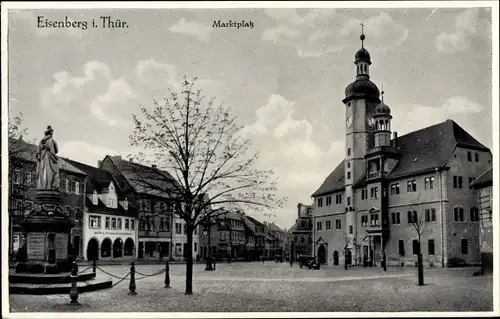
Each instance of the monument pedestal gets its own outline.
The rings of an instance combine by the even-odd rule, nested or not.
[[[16,265],[16,272],[39,273],[53,274],[57,273],[70,271],[72,259],[68,254],[68,246],[71,230],[75,224],[63,209],[60,204],[60,192],[56,190],[38,190],[34,209],[28,215],[23,222],[20,223],[24,230],[26,235],[26,240],[25,244],[21,249],[25,249],[25,260],[19,261]]]

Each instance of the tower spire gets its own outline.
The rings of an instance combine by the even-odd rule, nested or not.
[[[381,90],[381,99],[383,103],[384,101],[384,93],[385,93],[383,88],[383,84],[382,83]]]
[[[362,31],[360,37],[362,44],[362,49],[364,46],[364,41],[366,37],[365,38],[364,31],[364,26],[365,26],[363,22],[360,23]]]

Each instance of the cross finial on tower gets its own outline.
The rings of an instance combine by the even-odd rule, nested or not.
[[[365,38],[364,31],[364,26],[365,26],[363,22],[360,23],[360,24],[362,28],[362,30],[360,38],[362,42],[362,48],[363,46],[363,42]]]
[[[383,84],[382,83],[381,98],[383,103],[384,99],[384,93],[385,93],[383,88]]]

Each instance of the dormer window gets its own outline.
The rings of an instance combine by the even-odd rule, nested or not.
[[[128,202],[127,198],[125,198],[123,204],[124,209],[127,210],[128,210]]]
[[[92,196],[92,203],[97,206],[98,204],[98,195],[96,191],[95,190]]]

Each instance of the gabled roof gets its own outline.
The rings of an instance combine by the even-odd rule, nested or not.
[[[455,122],[451,119],[446,121],[409,133],[391,141],[396,149],[400,153],[400,158],[393,170],[389,173],[388,178],[391,179],[402,177],[406,175],[415,174],[426,172],[432,169],[445,167],[447,162],[456,146],[474,149],[489,152],[488,148],[479,142]],[[345,171],[344,161],[342,161],[325,180],[319,188],[313,193],[313,197],[335,192],[341,190],[345,187],[344,179]],[[364,183],[361,181],[356,182],[356,186],[360,186]]]
[[[95,190],[100,193],[104,189],[109,187],[110,183],[114,184],[117,189],[118,185],[115,181],[111,173],[112,172],[88,165],[72,160],[68,159],[64,159],[64,160],[85,173],[89,177],[91,181],[90,185],[87,185],[87,192],[91,193]]]
[[[484,172],[477,178],[472,182],[470,186],[475,189],[485,187],[492,186],[493,182],[493,172],[492,168],[490,168]]]
[[[176,197],[172,195],[177,193],[176,189],[174,185],[178,185],[178,189],[181,187],[177,181],[173,178],[171,174],[166,171],[124,160],[121,157],[108,155],[108,157],[120,173],[134,189],[138,194],[144,194],[166,198]]]
[[[95,206],[92,200],[92,195],[87,195],[89,196],[85,196],[85,204],[88,208],[90,213],[102,213],[111,215],[122,216],[133,217],[137,217],[137,211],[132,205],[128,204],[128,210],[125,210],[123,206],[118,203],[117,208],[108,207],[103,203],[101,199],[98,199],[98,204]]]
[[[312,196],[318,196],[323,194],[330,193],[340,190],[344,189],[345,185],[344,181],[345,179],[345,169],[344,160],[342,160],[340,164],[335,168],[325,180],[316,192],[313,193]]]

